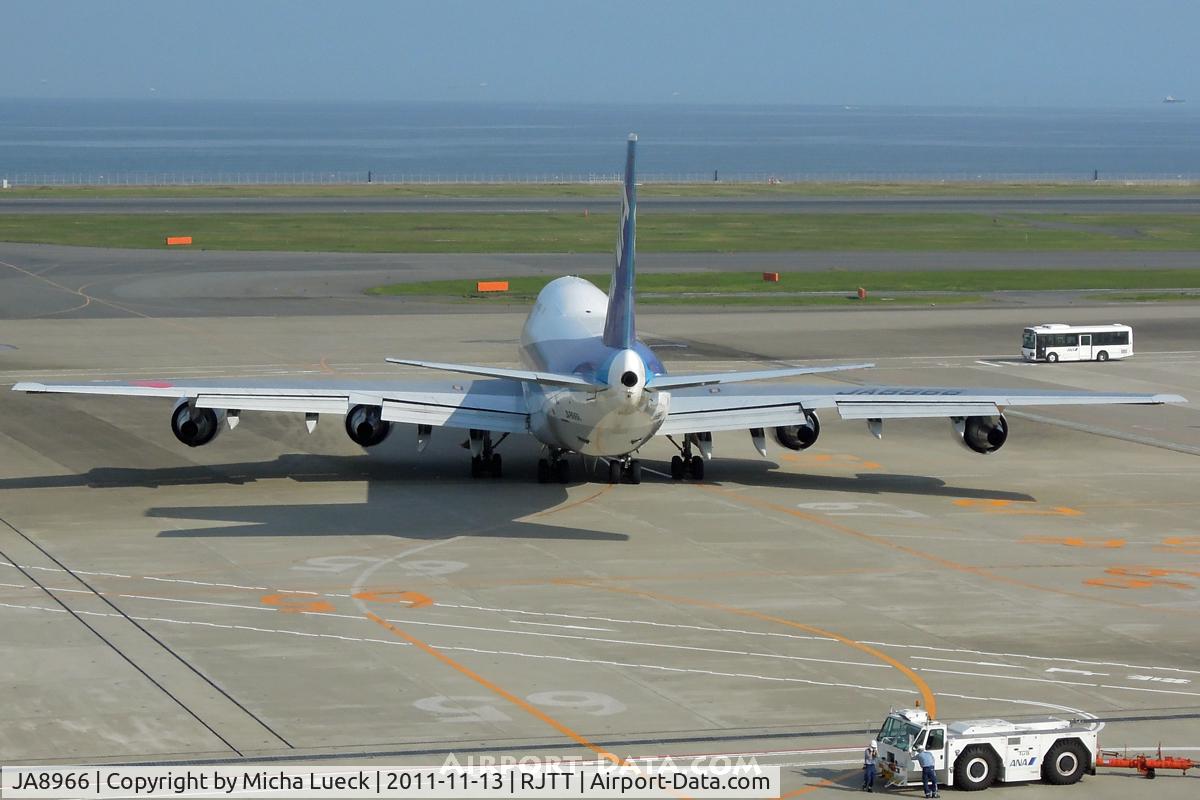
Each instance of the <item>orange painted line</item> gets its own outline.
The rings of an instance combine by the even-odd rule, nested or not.
[[[432,646],[402,630],[374,613],[367,611],[367,618],[447,665],[461,674],[478,683],[569,738],[617,766],[624,766],[628,763],[616,755],[600,747],[569,727],[555,719],[527,701],[509,692],[498,685],[444,654]]]
[[[1018,586],[1037,591],[1052,593],[1084,600],[1088,602],[1098,602],[1140,610],[1148,610],[1144,605],[1119,601],[1108,597],[1103,598],[1079,592],[1045,586],[994,573],[988,568],[959,563],[930,553],[893,542],[885,538],[866,533],[823,517],[721,488],[712,484],[692,484],[709,491],[715,491],[749,505],[767,509],[792,516],[829,529],[936,564],[942,568],[977,576],[987,580]],[[1153,609],[1156,613],[1178,613],[1192,615],[1199,613],[1191,609],[1164,606]]]
[[[818,783],[789,792],[780,795],[780,799],[796,797],[835,786],[851,776],[859,774],[861,770],[848,770],[836,775],[832,778],[823,779]]]
[[[173,237],[166,237],[166,244],[169,246],[190,245],[194,242],[191,236],[175,236]]]
[[[433,605],[433,600],[426,595],[416,592],[404,590],[375,590],[356,593],[351,597],[368,602],[391,603],[405,604],[412,608],[427,607]]]
[[[263,596],[260,599],[263,604],[275,607],[285,613],[329,613],[335,610],[334,606],[328,601],[321,599],[314,599],[312,595],[306,594],[302,595],[291,593],[277,593]]]
[[[871,646],[830,631],[810,625],[748,609],[725,605],[709,601],[631,588],[599,585],[586,581],[567,580],[562,582],[616,593],[629,594],[657,600],[712,609],[791,627],[826,638],[832,639],[875,658],[898,670],[910,680],[921,694],[923,703],[931,718],[936,718],[936,698],[928,684],[908,666]]]
[[[477,292],[505,292],[509,290],[509,281],[477,281]]]

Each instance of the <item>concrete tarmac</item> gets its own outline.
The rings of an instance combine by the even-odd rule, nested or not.
[[[545,197],[541,198],[468,198],[364,196],[360,197],[147,197],[55,198],[5,197],[0,193],[0,213],[53,214],[142,214],[271,213],[275,214],[346,213],[550,213],[617,212],[620,206],[610,198]],[[997,197],[916,196],[872,198],[809,198],[785,195],[776,197],[722,198],[645,196],[639,200],[639,213],[801,214],[926,213],[1015,214],[1200,214],[1200,197],[1173,196]]]
[[[381,361],[387,355],[511,364],[523,313],[462,314],[427,307],[402,314],[343,313],[325,296],[261,301],[272,316],[218,312],[228,271],[178,268],[236,254],[141,254],[45,249],[43,261],[5,245],[0,261],[19,263],[0,283],[0,660],[1,762],[22,763],[246,761],[425,764],[489,755],[583,758],[721,754],[782,766],[785,794],[857,789],[861,749],[889,708],[920,701],[946,720],[973,716],[1097,718],[1103,746],[1200,757],[1200,499],[1200,406],[1072,409],[1010,415],[1012,438],[1001,452],[983,458],[955,444],[945,421],[889,423],[880,442],[858,425],[828,417],[813,449],[756,454],[746,434],[717,434],[706,481],[673,483],[665,474],[672,446],[656,440],[642,452],[648,476],[641,486],[603,484],[592,459],[575,459],[571,485],[538,485],[533,479],[537,448],[520,436],[504,443],[505,478],[470,480],[460,432],[439,430],[422,456],[407,425],[370,453],[351,445],[337,419],[325,418],[310,437],[298,417],[250,414],[206,448],[186,449],[171,437],[165,401],[12,395],[13,381],[306,375],[316,381],[418,377]],[[1104,313],[1135,324],[1139,354],[1126,362],[1028,366],[1013,358],[1025,323],[1097,320],[1096,309],[994,309],[660,313],[643,308],[638,324],[675,373],[792,362],[878,360],[877,371],[837,375],[838,381],[1172,391],[1200,400],[1200,310],[1189,306],[1135,306]],[[1106,770],[1077,787],[994,787],[994,796],[1124,798],[1147,790],[1133,775]],[[1198,779],[1161,773],[1151,788],[1162,798],[1194,797]],[[282,254],[246,266],[290,281],[288,259],[311,268],[319,257]],[[106,313],[33,319],[24,312],[86,300]],[[191,273],[189,285],[155,298],[154,280]],[[205,316],[181,313],[187,303],[206,304]]]

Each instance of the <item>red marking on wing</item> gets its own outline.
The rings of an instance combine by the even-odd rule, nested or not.
[[[132,385],[147,388],[172,388],[173,384],[169,382],[157,380],[140,380],[132,382]]]

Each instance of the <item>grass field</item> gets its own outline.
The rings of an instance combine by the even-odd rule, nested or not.
[[[837,271],[782,274],[779,283],[763,282],[759,272],[650,273],[638,275],[639,304],[751,304],[755,305],[844,304],[859,286],[868,288],[868,303],[892,302],[881,295],[890,292],[905,292],[904,303],[951,303],[978,302],[985,293],[1008,290],[1033,291],[1097,289],[1138,290],[1138,294],[1109,296],[1105,299],[1143,300],[1154,299],[1180,299],[1177,292],[1148,294],[1149,290],[1200,288],[1200,269],[1118,270],[1012,270],[895,272]],[[511,277],[508,293],[479,294],[472,280],[455,280],[400,283],[368,289],[374,295],[459,299],[486,302],[530,302],[552,277]],[[609,275],[585,275],[587,279],[603,289],[608,285]],[[830,295],[801,294],[819,292],[837,293]],[[950,295],[922,294],[940,292],[956,293]]]
[[[160,214],[0,215],[0,241],[159,249],[167,236],[191,235],[197,248],[227,250],[450,253],[524,253],[607,252],[613,247],[616,214],[537,214],[405,213],[401,214]],[[907,251],[1127,251],[1200,250],[1200,218],[1193,215],[1128,214],[1124,215],[1018,214],[1000,216],[938,213],[888,214],[661,214],[644,215],[638,227],[638,247],[644,252],[738,252],[884,250]]]
[[[975,197],[1200,196],[1200,183],[1134,183],[1085,181],[1066,183],[924,182],[824,182],[768,183],[647,183],[638,188],[642,197],[750,198],[769,197]],[[620,193],[619,184],[613,183],[479,183],[276,185],[180,186],[17,186],[0,192],[0,203],[4,197],[84,198],[89,197],[438,197],[454,198],[589,197],[616,199]]]

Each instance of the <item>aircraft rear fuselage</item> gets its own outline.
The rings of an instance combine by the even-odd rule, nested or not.
[[[669,392],[646,391],[646,380],[666,373],[660,361],[640,339],[629,349],[607,347],[602,340],[609,298],[589,281],[574,277],[562,277],[551,282],[540,292],[521,334],[520,359],[526,369],[579,376],[606,386],[598,391],[524,383],[530,414],[530,430],[536,438],[552,448],[600,456],[623,456],[637,449],[655,434],[667,416],[670,400]],[[633,386],[623,383],[622,378],[632,372],[637,379],[626,378]]]

